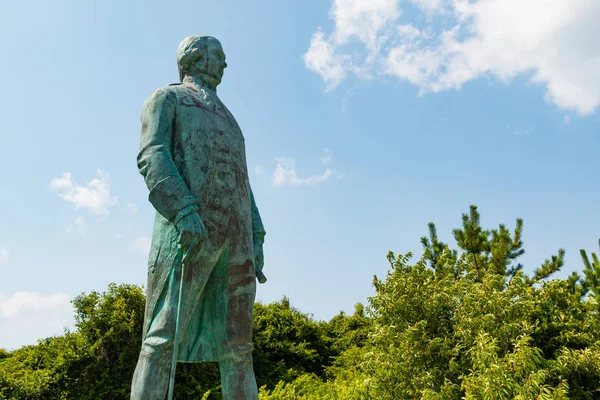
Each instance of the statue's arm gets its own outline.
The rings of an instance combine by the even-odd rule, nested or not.
[[[254,241],[257,242],[264,243],[264,237],[266,233],[260,215],[259,211],[256,204],[252,189],[250,189],[251,201],[252,224],[253,236]]]
[[[172,127],[175,114],[176,100],[175,94],[164,89],[157,89],[149,96],[144,105],[142,113],[142,125],[140,150],[137,158],[137,162],[140,173],[144,176],[145,181],[149,190],[149,200],[156,210],[168,220],[174,223],[190,213],[198,210],[197,202],[182,178],[175,164],[171,153],[172,143]]]

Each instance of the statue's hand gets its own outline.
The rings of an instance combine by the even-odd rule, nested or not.
[[[254,241],[254,256],[255,266],[261,270],[263,269],[264,265],[264,259],[263,246],[262,242],[260,242]]]
[[[191,212],[175,224],[179,232],[178,246],[185,251],[191,249],[199,244],[206,236],[206,229],[202,220],[197,212]]]

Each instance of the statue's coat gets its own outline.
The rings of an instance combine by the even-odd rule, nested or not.
[[[170,313],[160,312],[162,307],[173,302],[165,302],[165,296],[173,296],[174,280],[178,281],[181,273],[182,252],[177,245],[179,234],[173,222],[179,211],[196,206],[207,231],[206,239],[185,265],[183,314],[179,350],[179,360],[188,362],[205,361],[218,361],[227,357],[235,357],[235,353],[252,351],[252,312],[256,290],[252,233],[264,231],[249,183],[243,135],[235,119],[212,90],[199,83],[187,82],[167,86],[153,91],[143,107],[141,147],[138,157],[138,167],[150,190],[149,199],[157,211],[154,226],[149,262],[146,312],[143,335],[153,326],[172,324],[174,321],[156,321]]]

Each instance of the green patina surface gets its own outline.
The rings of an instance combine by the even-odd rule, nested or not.
[[[142,347],[132,386],[131,399],[164,399],[167,391],[178,309],[181,279],[183,278],[177,360],[184,362],[219,361],[224,399],[257,399],[257,392],[252,363],[252,318],[256,289],[256,278],[263,266],[262,247],[265,233],[249,182],[243,134],[235,119],[218,97],[216,91],[226,66],[224,53],[219,41],[211,37],[194,36],[185,39],[178,48],[177,55],[181,82],[155,90],[146,101],[142,113],[142,128],[138,167],[149,189],[149,200],[157,211],[154,225],[148,269],[147,298]],[[185,266],[182,278],[182,258]]]

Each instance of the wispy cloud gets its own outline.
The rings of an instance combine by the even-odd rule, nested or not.
[[[69,296],[63,293],[45,294],[34,292],[27,292],[19,291],[8,297],[0,292],[0,336],[2,340],[2,347],[12,349],[29,344],[34,344],[39,339],[62,333],[64,327],[73,326],[73,313]]]
[[[78,209],[87,209],[96,214],[105,216],[109,214],[109,207],[114,205],[118,202],[117,198],[111,196],[108,174],[98,168],[97,173],[97,177],[92,179],[85,185],[80,185],[73,181],[71,172],[65,172],[58,178],[53,179],[50,184],[51,188],[64,200],[71,203]]]
[[[70,302],[69,296],[63,293],[59,293],[48,295],[44,295],[34,292],[16,292],[9,299],[0,293],[0,317],[5,318],[11,318],[17,315],[33,314],[52,309],[66,305],[70,305],[69,300]]]
[[[10,254],[9,250],[8,249],[4,247],[0,247],[0,263],[3,263],[8,261]]]
[[[536,128],[535,125],[529,125],[525,127],[521,126],[517,127],[513,127],[509,124],[510,125],[506,125],[507,129],[511,130],[512,133],[518,136],[524,136],[528,135],[533,132]]]
[[[132,249],[139,252],[144,255],[148,255],[150,251],[151,245],[151,238],[147,236],[141,236],[137,238],[136,238],[134,242],[132,244]]]
[[[309,50],[303,57],[304,62],[307,67],[320,75],[324,80],[326,84],[326,89],[330,90],[334,88],[346,78],[349,67],[349,57],[345,55],[339,54],[336,50],[335,45],[330,43],[326,40],[323,32],[317,31],[311,38]]]
[[[298,175],[295,166],[295,160],[290,157],[280,157],[276,159],[277,164],[274,172],[272,181],[274,186],[293,186],[312,185],[324,182],[336,174],[333,169],[327,168],[322,174],[310,176],[311,177],[302,178]]]
[[[263,167],[259,165],[257,165],[254,170],[257,175],[259,175],[263,173],[264,171],[264,167]]]
[[[134,203],[129,202],[126,206],[129,211],[135,214],[136,213],[139,211],[139,207]]]
[[[562,109],[575,111],[581,115],[589,115],[600,106],[600,41],[596,40],[600,35],[600,3],[596,0],[557,0],[550,2],[543,0],[410,0],[426,18],[412,18],[418,24],[402,23],[399,0],[333,0],[329,15],[335,25],[329,35],[319,28],[312,36],[308,50],[303,57],[306,67],[322,77],[329,91],[351,76],[367,79],[385,76],[392,76],[419,86],[421,94],[459,89],[467,82],[486,75],[493,76],[503,81],[525,74],[532,82],[546,87],[546,99]]]
[[[331,164],[333,161],[333,153],[331,149],[327,148],[326,148],[322,157],[321,158],[321,162],[324,164]]]

